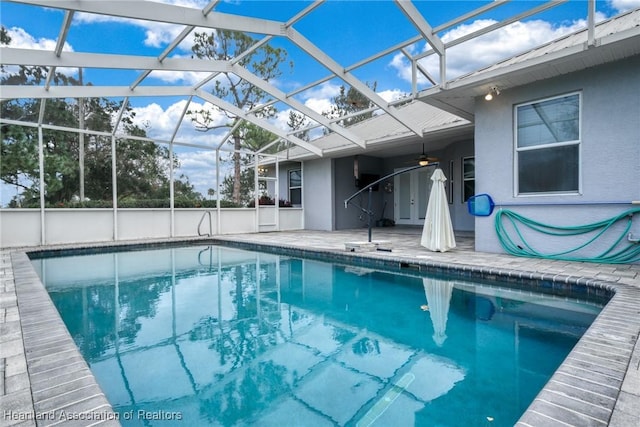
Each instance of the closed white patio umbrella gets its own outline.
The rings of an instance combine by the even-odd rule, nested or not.
[[[429,312],[434,330],[433,339],[437,346],[441,347],[446,339],[446,327],[448,319],[448,315],[453,288],[453,283],[449,281],[441,280],[430,278],[423,278],[423,284]]]
[[[427,208],[422,236],[421,241],[421,245],[433,251],[445,252],[456,247],[456,243],[449,210],[444,184],[447,179],[441,169],[437,168],[434,172],[431,178],[433,182]]]

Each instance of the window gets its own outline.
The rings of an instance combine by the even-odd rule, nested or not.
[[[302,176],[301,169],[297,169],[295,170],[289,170],[289,200],[292,205],[302,205]]]
[[[581,125],[580,120],[580,93],[575,93],[516,106],[515,110],[516,134],[516,170],[517,194],[556,193],[575,193],[579,191]]]
[[[467,200],[471,197],[475,195],[475,157],[466,157],[462,159],[462,199],[463,203],[468,201]]]

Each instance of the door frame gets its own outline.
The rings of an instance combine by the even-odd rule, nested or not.
[[[432,183],[430,179],[433,172],[432,168],[422,168],[394,176],[394,220],[396,224],[403,225],[423,225]],[[409,215],[401,218],[400,212],[403,203],[408,203]],[[401,182],[403,177],[409,179],[404,182],[409,185],[408,192],[403,192],[408,189],[402,187]],[[406,193],[408,200],[401,200]],[[402,168],[395,168],[396,172],[402,170]]]

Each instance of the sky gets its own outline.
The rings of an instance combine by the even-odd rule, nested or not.
[[[347,1],[327,1],[293,26],[298,31],[342,66],[347,67],[380,51],[418,34],[394,2],[387,0],[351,0]],[[565,4],[447,50],[447,77],[453,78],[510,57],[584,27],[587,14],[587,0],[571,0]],[[71,51],[157,56],[184,28],[179,26],[76,13],[64,50]],[[60,11],[2,1],[0,5],[0,21],[12,38],[11,47],[54,49],[64,14]],[[375,83],[377,93],[387,101],[396,99],[411,90],[411,67],[403,55],[394,52],[352,72],[363,82]],[[160,140],[170,140],[187,100],[167,97],[163,98],[130,98],[138,123],[148,127],[147,135]],[[293,68],[287,68],[273,84],[285,93],[329,75],[328,71],[284,38],[275,38],[270,44],[286,49]],[[309,1],[222,0],[213,11],[281,21],[286,21],[309,5]],[[446,42],[542,3],[516,0],[437,34]],[[490,2],[484,1],[413,1],[433,28]],[[343,81],[333,79],[296,96],[297,100],[319,113],[327,112]],[[196,149],[185,149],[180,152],[182,170],[202,192],[204,183],[198,181],[199,174],[211,168],[215,156]],[[140,72],[85,69],[83,79],[95,85],[130,85]],[[157,85],[168,84],[191,85],[203,79],[207,74],[176,72],[154,73],[142,84]],[[640,0],[597,0],[597,20],[602,20],[640,6]],[[184,120],[176,139],[206,145],[217,145],[220,135],[196,131],[190,121]],[[171,57],[190,57],[193,39],[191,35],[172,52]],[[275,125],[287,131],[288,107],[280,103]],[[207,4],[208,0],[163,0],[162,2],[200,8]],[[433,56],[424,60],[423,64],[433,75],[437,75],[438,65]],[[423,42],[407,48],[413,55],[428,48]],[[196,99],[189,109],[211,108],[201,100]],[[421,89],[429,86],[423,78],[418,84]],[[77,70],[59,70],[77,76]],[[263,36],[253,35],[257,40]]]

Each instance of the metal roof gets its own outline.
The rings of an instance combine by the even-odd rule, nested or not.
[[[417,137],[386,114],[377,115],[348,127],[350,131],[367,142],[367,150],[356,147],[343,137],[335,132],[314,140],[314,144],[322,149],[325,157],[337,157],[367,153],[382,157],[419,152],[418,144],[426,144],[426,150],[433,151],[439,148],[444,144],[452,142],[452,138],[473,135],[472,123],[453,114],[419,101],[412,101],[398,108],[402,115],[415,122],[422,130],[422,137]],[[288,150],[284,156],[292,160],[301,160],[314,158],[313,154],[299,147],[295,147]]]
[[[640,8],[617,16],[594,26],[593,33],[587,28],[508,59],[457,78],[447,83],[445,88],[439,86],[425,90],[418,95],[418,99],[468,118],[473,117],[475,98],[486,94],[494,87],[503,90],[554,77],[640,54]]]

